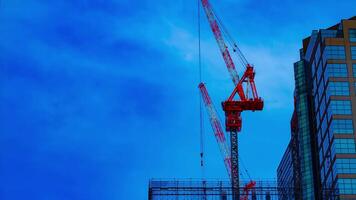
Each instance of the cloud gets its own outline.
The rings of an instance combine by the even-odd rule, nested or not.
[[[200,177],[199,156],[199,108],[197,52],[197,2],[185,0],[173,2],[163,1],[94,0],[45,2],[41,0],[27,1],[1,1],[0,18],[2,22],[0,44],[0,124],[5,134],[0,134],[1,151],[0,172],[3,181],[0,181],[0,198],[23,199],[23,195],[28,199],[121,199],[145,197],[147,193],[147,180],[152,177]],[[242,141],[242,149],[256,141],[276,158],[271,158],[268,172],[255,168],[258,159],[244,161],[260,175],[274,176],[273,166],[279,163],[278,153],[282,154],[281,149],[288,139],[293,87],[293,63],[297,58],[301,39],[314,27],[319,27],[319,17],[312,12],[308,12],[313,21],[300,25],[299,8],[289,15],[289,11],[294,10],[293,1],[283,2],[289,9],[281,13],[277,6],[268,6],[279,2],[229,1],[213,2],[246,56],[256,67],[256,80],[260,94],[266,101],[266,111],[259,114],[244,114],[244,124],[245,137]],[[221,113],[219,103],[227,97],[233,86],[203,12],[201,18],[203,76],[214,101]],[[207,173],[209,177],[225,177],[225,170],[209,125],[206,120]],[[271,138],[285,138],[285,140],[276,140],[275,148],[270,148],[259,134],[266,131],[259,127],[271,127]],[[334,15],[322,24],[337,22],[339,13]],[[249,149],[253,158],[258,157],[259,150]],[[259,126],[253,124],[257,119]]]

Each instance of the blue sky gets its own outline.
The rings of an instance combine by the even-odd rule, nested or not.
[[[0,160],[0,199],[60,200],[65,199],[147,199],[148,178],[201,178],[199,162],[199,106],[197,52],[197,1],[181,0],[177,1],[79,0],[46,1],[42,0],[1,0],[0,5]],[[217,12],[236,39],[248,60],[256,66],[256,78],[258,90],[265,101],[265,111],[256,113],[244,113],[244,126],[240,138],[240,153],[253,179],[274,178],[277,166],[289,140],[289,122],[292,112],[294,81],[292,63],[297,61],[302,39],[310,34],[311,30],[330,26],[345,18],[356,15],[356,4],[354,0],[335,1],[277,0],[211,0]],[[232,90],[233,86],[206,20],[202,15],[202,42],[203,78],[218,109],[220,104]],[[226,172],[208,122],[205,119],[206,174],[208,178],[226,178]]]

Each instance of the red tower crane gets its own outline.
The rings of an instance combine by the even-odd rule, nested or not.
[[[239,176],[238,153],[238,134],[241,130],[242,125],[241,112],[248,110],[254,111],[263,109],[263,100],[258,95],[254,80],[255,74],[253,66],[249,63],[235,43],[233,47],[245,69],[243,76],[240,79],[236,71],[235,66],[228,49],[219,26],[218,19],[213,11],[212,7],[208,0],[201,0],[205,12],[221,53],[225,62],[226,66],[235,85],[235,88],[230,96],[226,101],[222,103],[223,110],[225,111],[225,118],[226,131],[230,132],[231,164],[231,182],[234,200],[238,200],[240,196],[239,191]],[[233,100],[238,93],[239,100]],[[252,94],[251,99],[249,96],[249,88]]]

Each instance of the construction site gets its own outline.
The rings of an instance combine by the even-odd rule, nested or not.
[[[356,0],[335,1],[331,0],[180,0],[176,1],[158,0],[78,0],[49,1],[41,0],[0,0],[1,37],[0,46],[0,200],[252,200],[356,200]]]
[[[242,125],[244,120],[254,120],[250,118],[242,118],[242,112],[259,112],[264,110],[264,99],[258,95],[258,87],[255,83],[255,66],[248,61],[229,32],[215,12],[210,0],[200,0],[198,8],[198,17],[200,21],[200,11],[203,10],[220,52],[234,86],[233,91],[226,95],[225,101],[221,102],[221,108],[215,107],[201,74],[201,48],[200,35],[201,29],[199,20],[199,63],[200,83],[198,87],[201,96],[200,109],[200,127],[202,132],[202,120],[205,110],[217,143],[229,180],[212,180],[203,178],[199,179],[164,179],[154,178],[149,181],[148,196],[150,200],[187,199],[201,199],[206,200],[210,199],[229,200],[268,200],[277,199],[281,200],[308,199],[355,199],[352,183],[348,185],[344,181],[353,176],[336,175],[336,168],[337,150],[332,160],[322,161],[330,158],[331,152],[325,158],[319,157],[320,139],[316,134],[319,130],[325,132],[315,116],[315,111],[311,107],[318,107],[314,103],[314,91],[308,82],[319,75],[314,75],[315,70],[310,66],[311,71],[308,71],[309,62],[316,56],[321,65],[333,67],[327,59],[347,59],[345,55],[338,57],[325,53],[322,61],[319,51],[314,46],[319,42],[326,47],[331,40],[345,41],[345,46],[350,45],[345,38],[349,36],[351,42],[356,41],[350,37],[356,37],[356,22],[354,17],[326,29],[313,32],[312,36],[303,40],[303,47],[300,51],[300,60],[294,64],[296,87],[294,97],[294,112],[290,124],[292,138],[288,147],[277,170],[278,176],[276,180],[252,179],[246,167],[240,164],[239,133],[249,134],[249,128]],[[325,176],[330,178],[320,178],[322,165],[327,165],[329,170]],[[200,158],[202,171],[204,167],[204,149],[201,147]],[[221,123],[218,113],[218,109],[222,109],[225,119],[225,123]],[[309,147],[309,155],[297,149]],[[308,175],[308,170],[313,170],[308,182],[304,176]],[[337,121],[337,116],[328,120],[331,128],[332,120]],[[349,64],[349,74],[352,69],[352,60]],[[313,122],[303,125],[305,119]],[[328,46],[323,51],[328,52]],[[348,132],[353,132],[352,126]],[[332,73],[330,76],[339,76]],[[331,93],[330,96],[335,95],[341,95]],[[235,54],[237,59],[232,59]],[[240,75],[238,71],[244,71]],[[310,130],[307,134],[304,130]],[[328,151],[332,151],[331,146]]]
[[[207,181],[203,180],[158,180],[152,179],[149,184],[149,199],[160,199],[164,200],[169,199],[199,199],[214,200],[212,199],[221,200],[230,200],[234,198],[236,199],[236,195],[240,195],[240,199],[271,200],[276,199],[280,199],[279,196],[283,194],[286,195],[292,194],[293,192],[288,190],[293,190],[295,188],[290,188],[289,187],[287,191],[279,191],[276,182],[270,181],[256,181],[252,182],[248,181],[241,181],[239,182],[245,186],[240,188],[234,192],[229,180],[222,181],[220,180],[211,180]]]
[[[219,147],[228,176],[231,180],[168,180],[152,179],[149,183],[149,200],[168,199],[217,199],[226,200],[230,199],[234,200],[263,199],[269,200],[274,199],[294,199],[294,187],[280,189],[276,181],[252,180],[247,169],[243,169],[251,180],[240,180],[239,150],[238,143],[238,136],[242,129],[242,120],[241,113],[245,111],[262,111],[264,106],[264,101],[258,94],[257,88],[255,84],[255,70],[252,64],[249,63],[219,18],[216,14],[209,0],[202,0],[198,2],[198,14],[200,19],[200,9],[204,10],[212,32],[214,36],[235,88],[229,95],[228,99],[222,103],[222,108],[225,113],[225,129],[220,121],[215,107],[204,83],[201,79],[201,60],[199,60],[200,74],[200,83],[198,87],[200,91],[202,100],[201,104],[204,104],[215,137]],[[245,72],[239,76],[232,55],[232,54],[236,54],[241,67]],[[201,168],[204,164],[204,152],[201,152]],[[199,39],[199,58],[201,53]],[[204,114],[200,110],[200,118]],[[200,22],[199,23],[199,38],[200,36]]]

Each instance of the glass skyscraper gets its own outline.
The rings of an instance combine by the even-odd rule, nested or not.
[[[298,144],[291,149],[290,144],[286,152],[298,151],[297,161],[293,169],[300,173],[300,179],[299,183],[301,199],[356,199],[356,154],[354,125],[356,120],[356,16],[347,20],[343,20],[330,28],[313,31],[311,35],[303,40],[303,47],[300,51],[300,60],[294,64],[295,84],[295,112],[297,116],[297,134],[292,135],[292,139],[298,140]],[[283,157],[278,173],[278,181],[282,182],[287,179],[280,173],[285,161]]]
[[[301,194],[300,193],[300,162],[299,158],[298,151],[296,151],[299,147],[297,135],[298,134],[297,129],[297,115],[294,111],[291,121],[291,132],[292,138],[286,150],[278,167],[277,171],[278,177],[277,183],[279,191],[279,199],[283,200],[287,200],[300,199]]]

